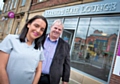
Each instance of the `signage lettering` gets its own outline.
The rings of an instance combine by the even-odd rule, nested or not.
[[[118,3],[115,2],[111,3],[103,4],[97,5],[87,6],[83,6],[82,8],[82,12],[80,13],[86,13],[95,12],[99,12],[108,11],[112,11],[116,10],[117,4]]]
[[[55,9],[51,10],[46,10],[44,14],[46,17],[59,16],[75,15],[92,14],[97,13],[102,13],[106,12],[104,13],[111,12],[118,10],[117,7],[118,9],[117,5],[118,6],[117,2],[111,2],[109,3],[102,4],[90,5],[80,5],[68,7]]]

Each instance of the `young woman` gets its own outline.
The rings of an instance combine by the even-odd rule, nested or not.
[[[46,32],[48,24],[46,19],[42,16],[37,15],[30,19],[25,25],[20,35],[10,35],[6,36],[6,37],[0,44],[0,84],[37,84],[41,73],[42,63],[42,62],[44,59],[43,52],[43,48],[42,48],[44,43],[45,37]]]

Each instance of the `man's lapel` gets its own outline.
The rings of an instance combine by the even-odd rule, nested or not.
[[[55,52],[53,59],[53,60],[60,54],[61,44],[62,46],[61,39],[58,40],[58,41],[58,42]]]

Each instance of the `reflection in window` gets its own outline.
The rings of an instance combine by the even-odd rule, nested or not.
[[[64,41],[65,41],[71,46],[72,41],[74,33],[74,30],[64,29],[61,37],[62,37]]]
[[[65,18],[64,24],[64,28],[66,28],[67,30],[67,28],[71,29],[75,29],[77,25],[78,17],[73,17],[71,18]]]
[[[117,38],[118,31],[119,29],[120,17],[97,17],[95,18],[80,18],[79,25],[78,24],[78,29],[75,31],[77,32],[75,38],[74,43],[74,47],[72,51],[71,58],[71,66],[79,70],[94,76],[105,81],[109,80],[108,79],[109,73],[111,66],[112,61],[114,53],[115,46]]]
[[[84,39],[84,42],[86,38],[86,34],[87,32],[90,19],[91,18],[81,18],[79,23],[78,30],[77,29],[76,37],[80,37],[80,38]]]

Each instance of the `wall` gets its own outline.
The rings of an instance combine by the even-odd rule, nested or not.
[[[95,1],[99,1],[97,0],[47,0],[43,2],[39,2],[38,4],[37,0],[33,0],[32,6],[30,10],[32,11],[44,8],[50,9],[55,7],[55,8],[63,6],[68,6],[78,4],[91,2]]]

